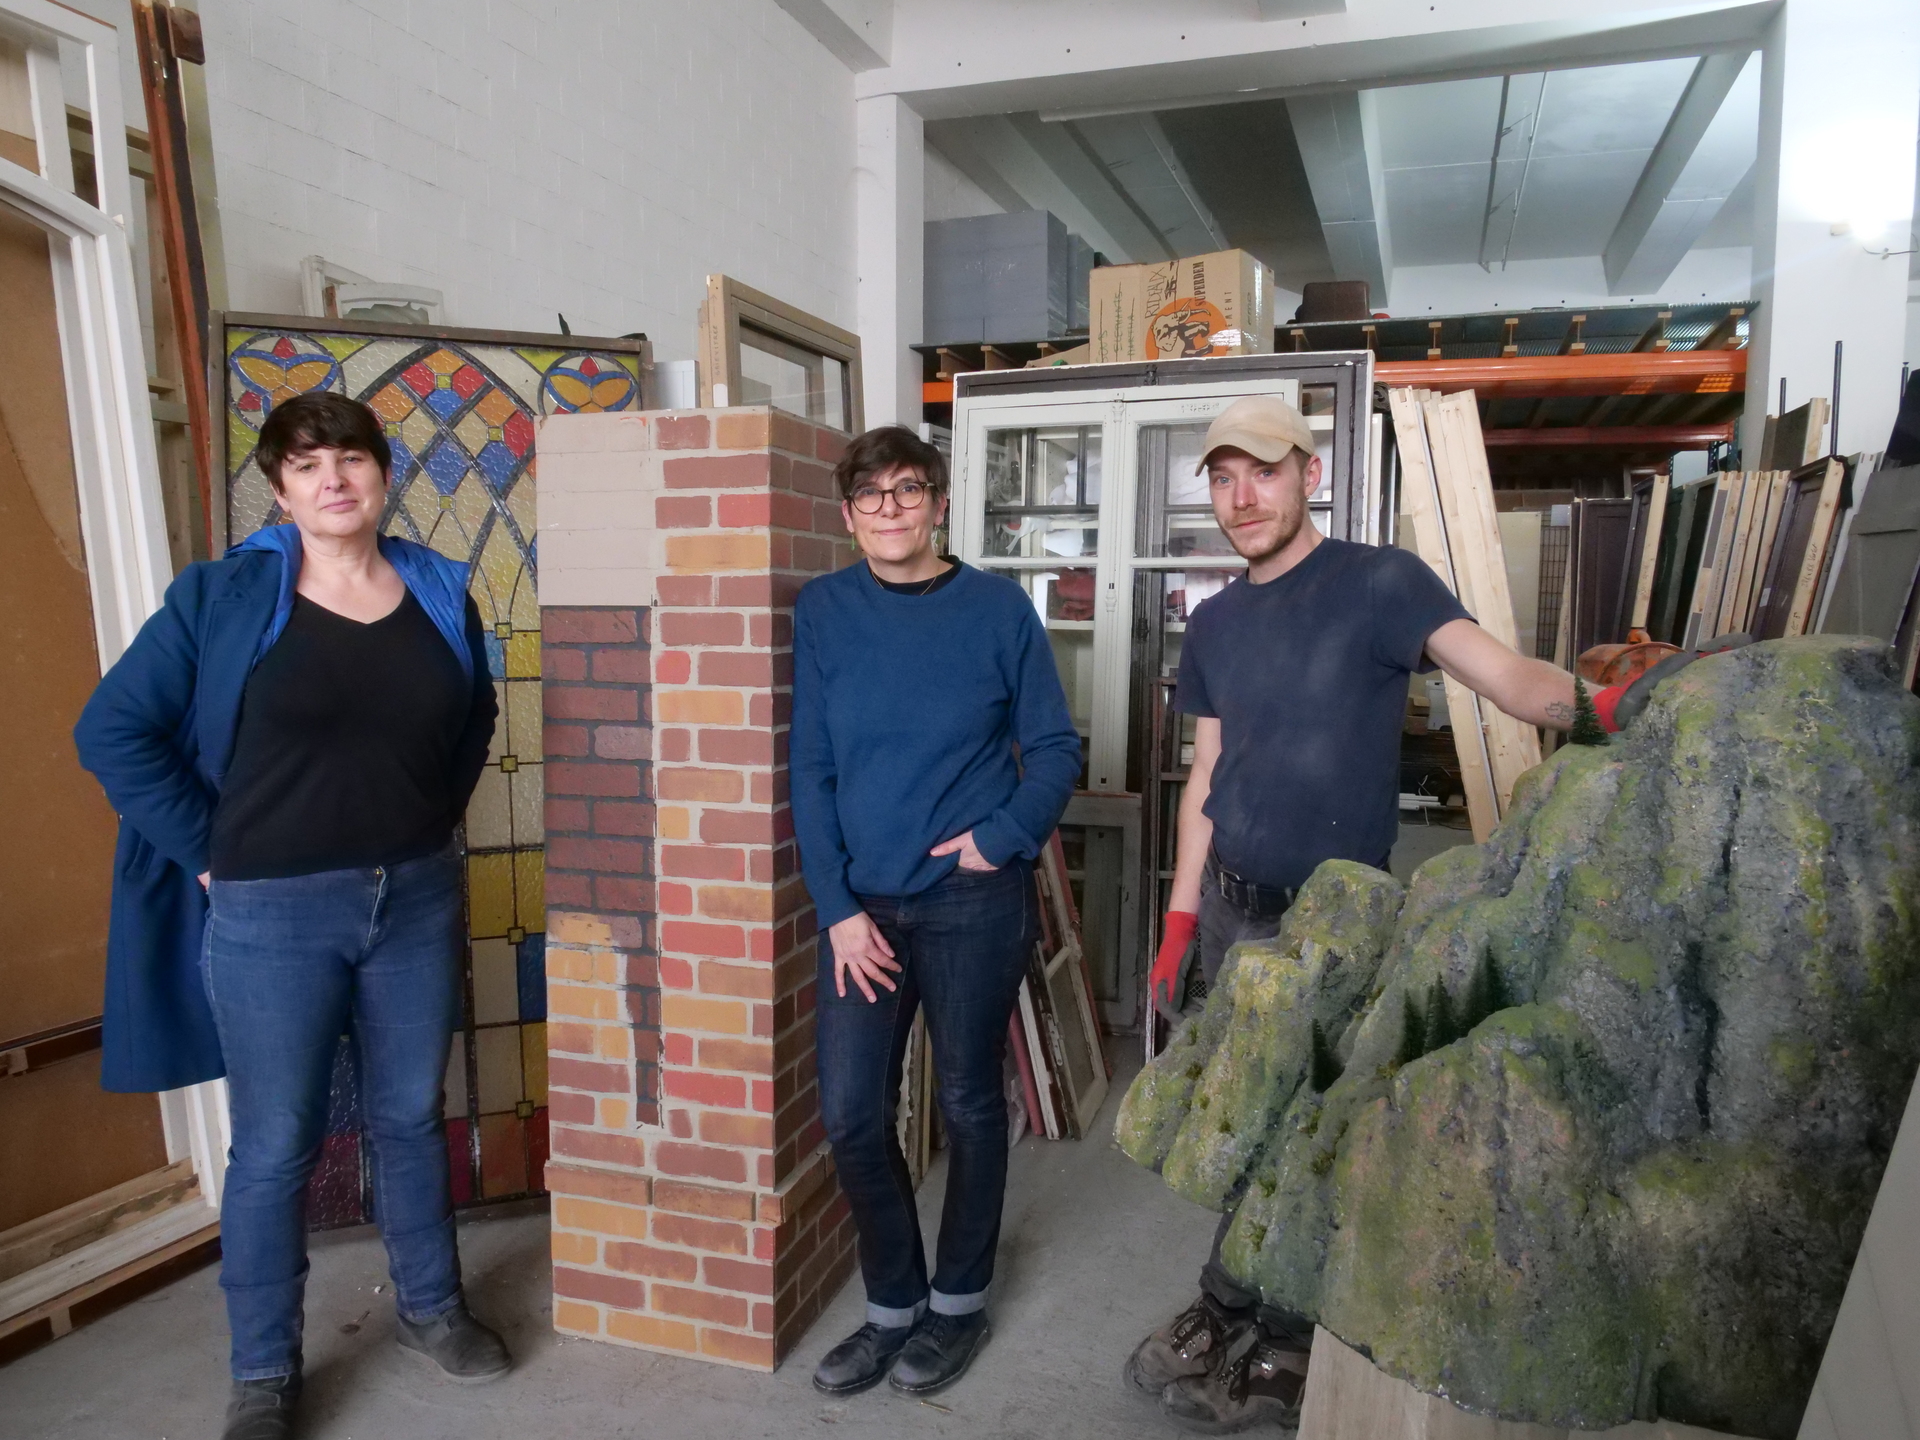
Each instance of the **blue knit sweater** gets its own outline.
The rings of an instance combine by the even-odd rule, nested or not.
[[[1047,637],[1029,598],[1016,583],[969,567],[931,595],[907,595],[884,590],[860,563],[808,582],[796,603],[794,697],[791,748],[792,803],[804,877],[823,929],[861,910],[857,894],[900,896],[925,891],[955,869],[956,856],[931,857],[928,850],[971,829],[983,858],[995,865],[1037,856],[1055,828],[1082,770],[1082,756]]]

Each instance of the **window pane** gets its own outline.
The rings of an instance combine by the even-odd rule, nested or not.
[[[1101,433],[1098,425],[989,430],[986,441],[986,504],[983,553],[990,557],[1091,557],[1097,553],[1098,508],[1101,490]]]
[[[1078,784],[1084,788],[1086,746],[1091,733],[1093,697],[1093,648],[1096,583],[1092,567],[1074,567],[1051,571],[1000,571],[1027,592],[1047,632],[1074,726],[1082,738],[1083,771]]]
[[[729,398],[736,405],[771,405],[815,422],[846,430],[849,416],[848,367],[841,359],[814,352],[743,323],[740,329],[740,394]]]

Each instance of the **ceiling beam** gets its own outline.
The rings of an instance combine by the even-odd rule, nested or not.
[[[1008,117],[1015,130],[1070,190],[1083,207],[1135,262],[1178,259],[1179,251],[1114,176],[1097,151],[1074,126],[1042,123],[1035,114],[1025,113]]]
[[[1752,164],[1752,149],[1735,141],[1701,150],[1701,145],[1750,61],[1747,54],[1724,52],[1701,57],[1647,162],[1602,255],[1610,295],[1653,293],[1663,284]]]
[[[893,0],[775,0],[777,5],[799,23],[811,36],[856,73],[885,68],[892,63]]]
[[[926,138],[964,174],[1007,210],[1039,209],[1048,211],[1110,260],[1122,262],[1171,258],[1162,241],[1131,211],[1113,183],[1081,149],[1072,136],[1058,127],[1043,126],[1033,117],[990,116],[927,123]],[[1033,132],[1039,132],[1046,153],[1034,143]]]
[[[1321,224],[1334,274],[1339,279],[1366,279],[1376,306],[1386,305],[1393,264],[1377,126],[1370,92],[1353,91],[1288,99],[1289,116]]]
[[[1151,113],[1069,123],[1066,127],[1105,174],[1141,223],[1176,257],[1230,248],[1223,230],[1197,191],[1169,136]]]

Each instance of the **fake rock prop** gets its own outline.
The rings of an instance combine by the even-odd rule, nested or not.
[[[1591,1429],[1656,1417],[1782,1440],[1796,1433],[1920,1056],[1920,701],[1900,691],[1881,646],[1834,636],[1758,645],[1698,662],[1664,685],[1627,733],[1604,747],[1567,747],[1521,780],[1509,818],[1484,846],[1455,848],[1420,868],[1408,892],[1368,867],[1330,861],[1312,876],[1275,942],[1237,947],[1207,1003],[1126,1095],[1117,1127],[1123,1149],[1193,1201],[1234,1213],[1223,1259],[1272,1303],[1306,1315],[1418,1388],[1501,1418]]]

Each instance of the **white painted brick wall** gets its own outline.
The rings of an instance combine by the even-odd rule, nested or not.
[[[231,304],[234,309],[297,313],[300,258],[313,252],[377,279],[433,286],[445,291],[447,324],[552,331],[559,311],[578,334],[648,333],[661,359],[690,357],[704,274],[721,271],[851,329],[854,323],[854,116],[852,75],[770,0],[300,0],[201,0],[208,51],[207,77]]]

